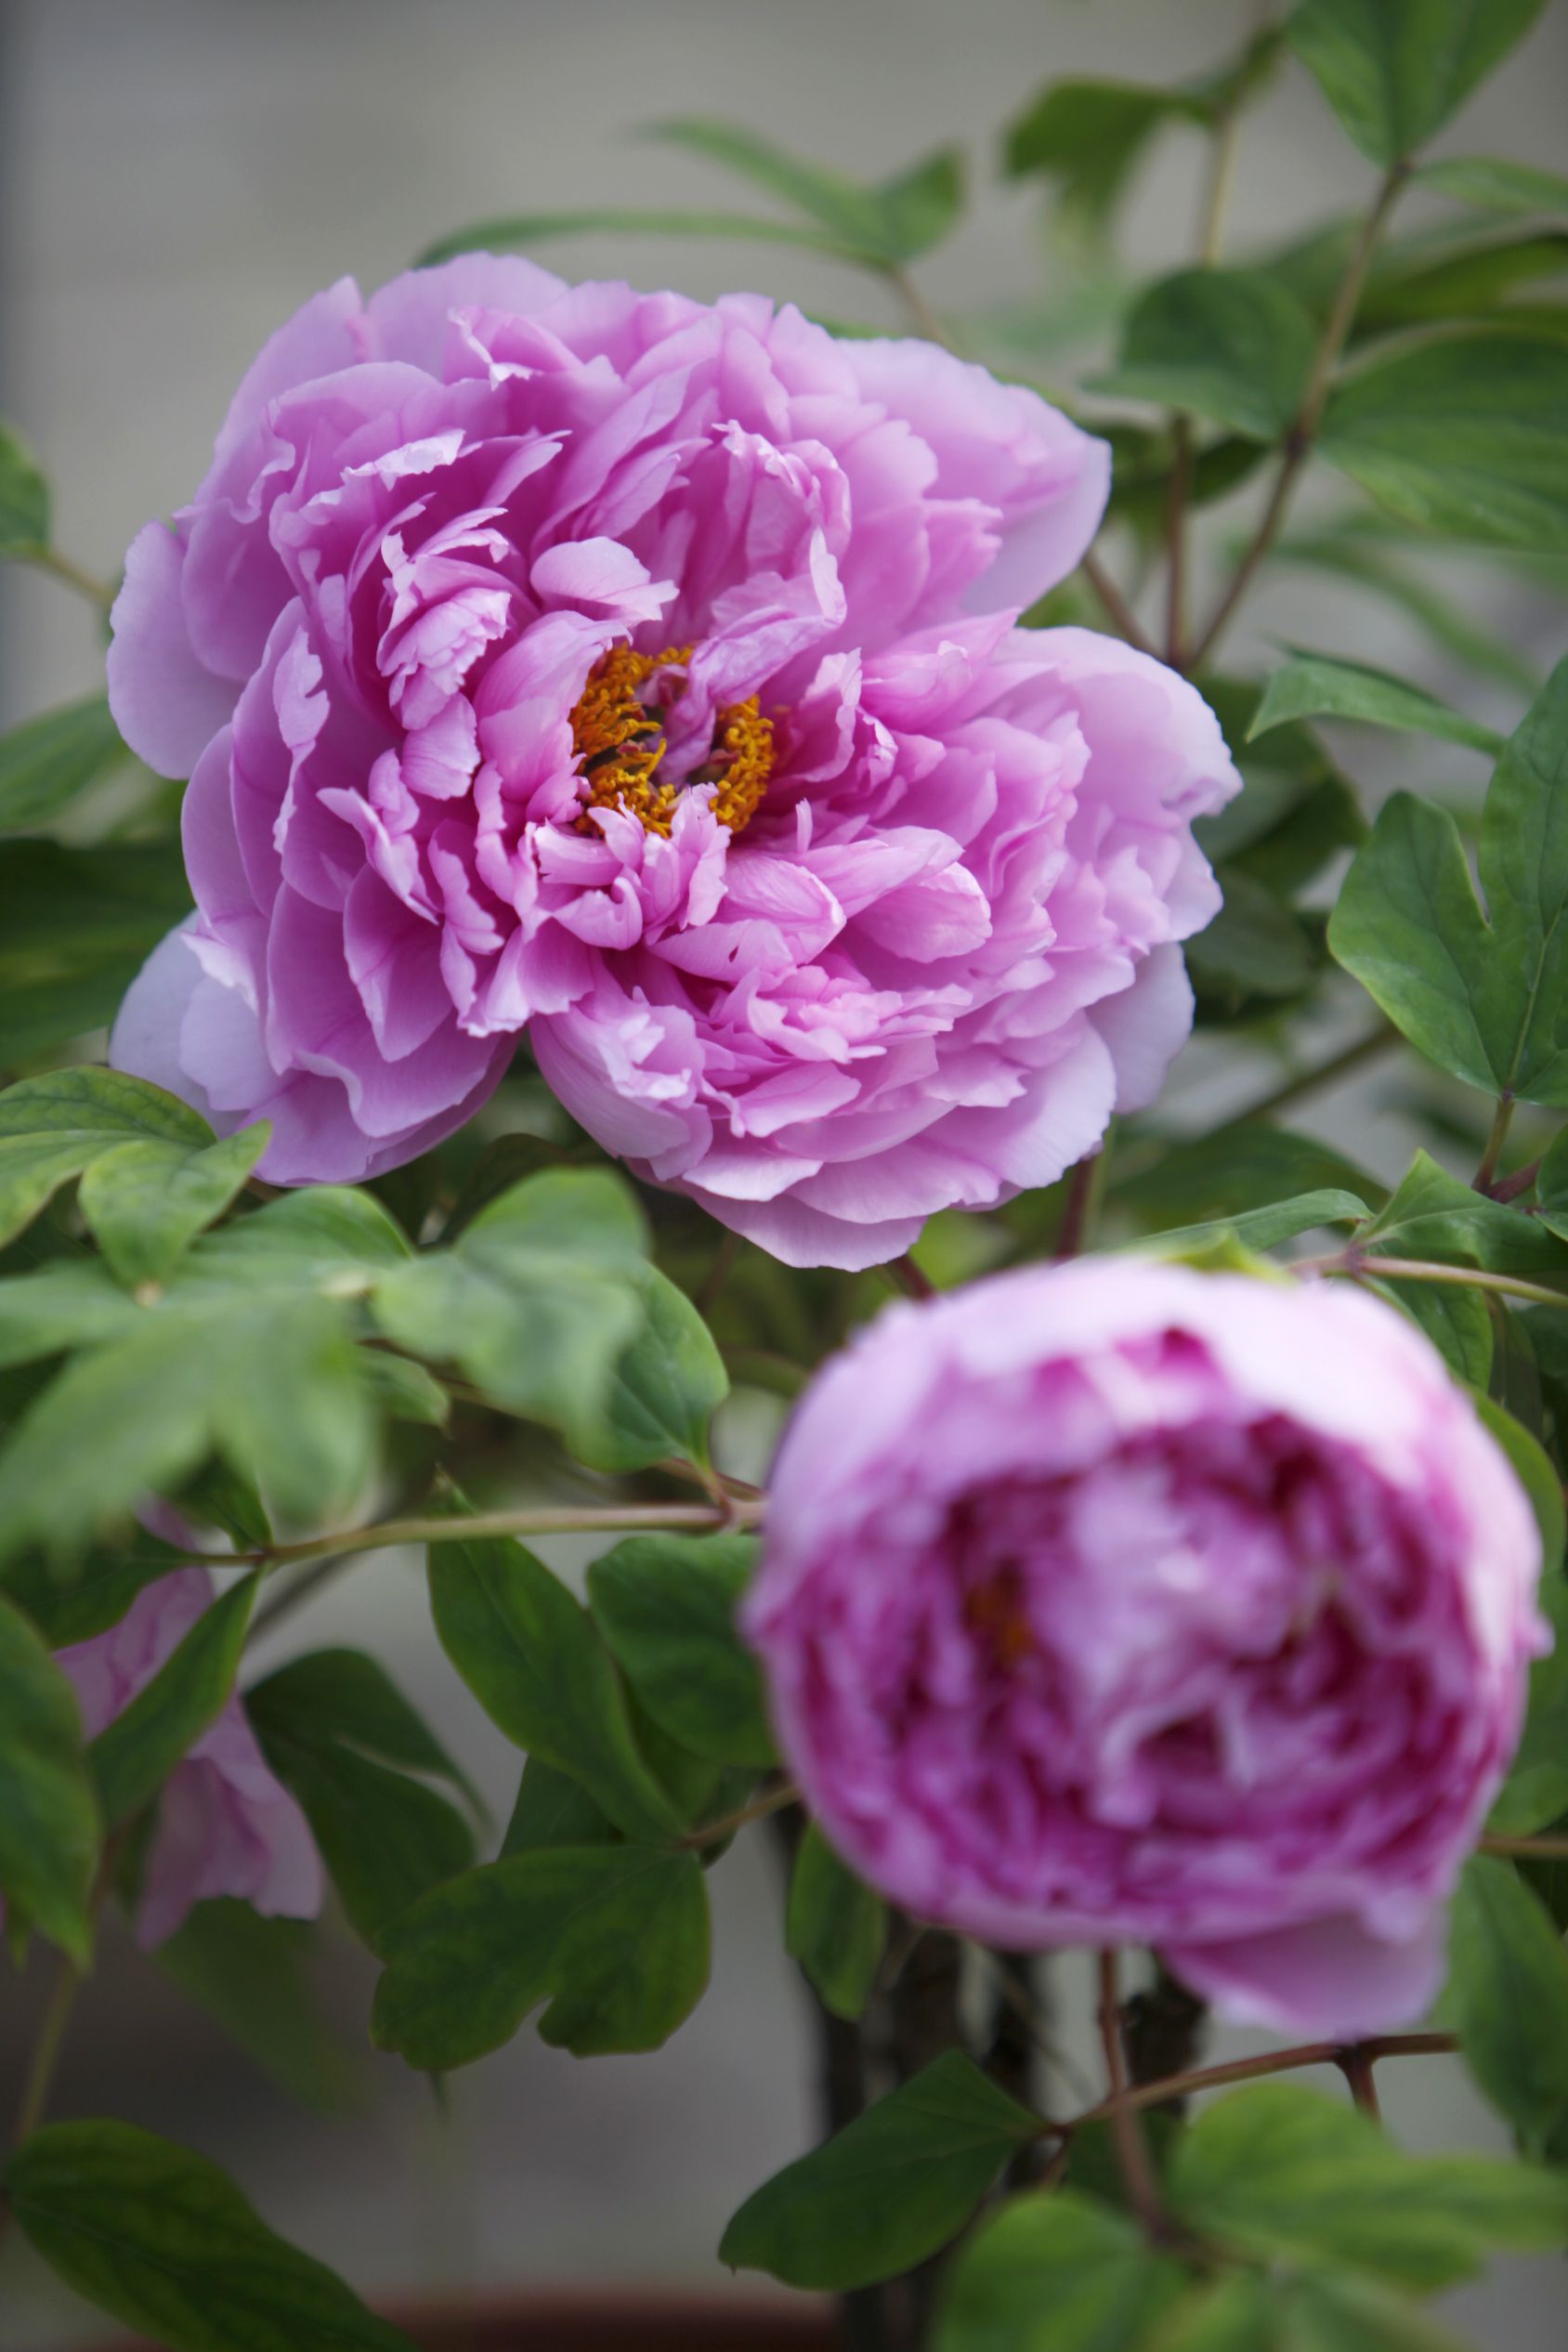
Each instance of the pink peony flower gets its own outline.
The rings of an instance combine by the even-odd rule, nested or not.
[[[357,1179],[404,1162],[460,1124],[494,1089],[522,1032],[562,1103],[603,1146],[791,1262],[861,1266],[900,1252],[938,1208],[984,1208],[1053,1179],[1096,1143],[1113,1109],[1147,1103],[1191,1022],[1178,942],[1210,920],[1219,895],[1189,826],[1236,787],[1216,723],[1190,686],[1113,640],[1076,629],[1018,633],[1015,611],[1077,566],[1104,503],[1109,451],[1037,398],[919,342],[843,342],[753,295],[704,305],[614,284],[568,285],[525,261],[477,255],[397,280],[365,303],[349,280],[315,297],[266,346],[240,389],[194,503],[137,538],[115,611],[110,695],[125,738],[160,773],[191,777],[183,821],[197,918],[156,952],[124,1004],[112,1058],[196,1103],[222,1130],[264,1115],[274,1126],[261,1172],[277,1183]]]
[[[165,1784],[144,1867],[137,1926],[138,1942],[150,1949],[172,1937],[196,1902],[221,1896],[239,1897],[266,1915],[314,1916],[322,1901],[321,1870],[313,1839],[298,1805],[275,1779],[263,1758],[238,1697],[234,1695]],[[138,1695],[213,1599],[209,1572],[194,1566],[176,1571],[143,1589],[122,1622],[102,1634],[55,1653],[75,1688],[87,1738],[94,1738]]]
[[[1123,1257],[1005,1275],[920,1308],[894,1307],[819,1378],[796,1412],[774,1473],[764,1554],[745,1622],[767,1670],[779,1744],[827,1833],[858,1871],[912,1913],[1008,1948],[1145,1942],[1232,2020],[1345,2040],[1406,2022],[1425,2010],[1444,1975],[1444,1903],[1518,1740],[1527,1659],[1546,1638],[1533,1603],[1541,1551],[1532,1511],[1508,1464],[1427,1341],[1392,1309],[1351,1290],[1216,1275]]]

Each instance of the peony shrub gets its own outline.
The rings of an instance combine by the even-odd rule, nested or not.
[[[919,268],[964,213],[957,150],[875,184],[822,169],[730,123],[667,130],[767,193],[771,289],[711,301],[552,274],[532,250],[595,220],[632,240],[649,216],[570,213],[458,232],[368,297],[340,278],[262,344],[190,503],[139,532],[113,585],[55,543],[48,485],[20,435],[0,426],[0,554],[84,589],[111,623],[82,640],[92,695],[0,736],[0,1887],[23,2059],[0,2215],[70,2290],[165,2352],[412,2352],[413,2339],[265,2224],[210,2157],[103,2112],[59,2056],[130,1939],[250,2057],[320,2108],[336,2087],[311,1985],[330,1946],[358,1945],[367,2093],[405,2067],[448,2084],[527,2027],[581,2059],[661,2048],[703,1999],[732,1848],[767,1849],[795,2002],[751,2018],[825,2094],[817,2141],[711,2224],[725,2265],[838,2297],[847,2352],[1170,2352],[1456,2344],[1419,2306],[1503,2250],[1560,2249],[1568,2231],[1568,1651],[1562,1562],[1568,1440],[1568,661],[1559,663],[1568,341],[1550,294],[1562,185],[1524,161],[1427,151],[1538,12],[1537,0],[1309,0],[1178,86],[1052,83],[1008,126],[1004,173],[1050,198],[1052,283],[1005,309],[933,310]],[[1275,242],[1228,209],[1232,158],[1273,72],[1314,84],[1343,131],[1346,216]],[[1200,239],[1123,300],[1104,263],[1117,203],[1166,121],[1211,148]],[[1412,2152],[1379,2104],[1418,2060],[1465,2073],[1511,2153]],[[799,247],[867,279],[865,331],[809,319]],[[1283,648],[1272,586],[1304,567],[1332,582],[1321,649]],[[386,1578],[422,1563],[429,1638],[387,1672]],[[1506,642],[1448,568],[1466,544],[1513,576]],[[1376,728],[1394,728],[1432,793],[1385,791]],[[1396,614],[1407,676],[1365,665]],[[414,1699],[471,1708],[451,1746]]]

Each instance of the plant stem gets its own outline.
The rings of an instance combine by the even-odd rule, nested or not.
[[[765,1496],[735,1496],[723,1505],[646,1502],[607,1506],[562,1507],[542,1506],[456,1517],[412,1516],[287,1544],[231,1554],[191,1552],[189,1558],[226,1568],[260,1566],[266,1569],[398,1546],[555,1533],[673,1532],[733,1531],[759,1524],[765,1509]]]
[[[1168,495],[1165,529],[1167,558],[1167,608],[1165,660],[1172,668],[1183,668],[1186,633],[1187,508],[1192,475],[1193,437],[1191,417],[1183,412],[1174,417],[1172,460]]]
[[[887,272],[889,280],[908,309],[919,333],[940,347],[950,350],[953,346],[947,332],[928,301],[918,282],[904,265],[891,264]]]
[[[1487,1835],[1478,1840],[1478,1849],[1483,1852],[1522,1859],[1549,1860],[1568,1860],[1568,1836],[1516,1836]]]
[[[1326,2041],[1222,2063],[1129,2088],[1086,2110],[1063,2128],[1070,2133],[1088,2122],[1112,2119],[1118,2105],[1130,2112],[1160,2106],[1201,2092],[1316,2065],[1339,2063],[1345,2045]],[[1371,2060],[1405,2056],[1447,2055],[1458,2050],[1457,2038],[1451,2034],[1439,2032],[1379,2036],[1359,2045]]]
[[[1409,174],[1410,164],[1402,158],[1387,170],[1347,265],[1320,338],[1298,411],[1284,441],[1282,461],[1264,514],[1229,584],[1194,649],[1188,666],[1196,669],[1208,659],[1246,595],[1284,520],[1321,423],[1335,369],[1351,329],[1372,259],[1391,211]]]
[[[1118,2161],[1130,2203],[1147,2235],[1160,2241],[1168,2235],[1166,2218],[1143,2128],[1130,2094],[1122,2043],[1117,1954],[1114,1948],[1104,1948],[1098,1955],[1099,2005],[1098,2019],[1111,2097],[1103,2106],[1109,2116]]]
[[[884,1263],[880,1270],[893,1287],[913,1300],[923,1303],[938,1295],[935,1287],[914,1260],[911,1252],[905,1252],[900,1258]]]
[[[70,2020],[85,1978],[73,1961],[62,1957],[52,1992],[41,2020],[15,2123],[12,2146],[19,2149],[35,2132],[44,2119]]]
[[[1080,569],[1115,629],[1130,644],[1139,650],[1157,658],[1157,649],[1153,640],[1140,624],[1123,594],[1098,556],[1091,550],[1081,559]]]
[[[1568,1303],[1568,1292],[1489,1270],[1366,1254],[1354,1246],[1332,1256],[1296,1261],[1291,1270],[1298,1274],[1339,1274],[1474,1287],[1536,1303],[1561,1307]]]
[[[99,580],[51,545],[33,550],[29,558],[35,568],[49,573],[105,611],[112,606],[117,592],[113,586]]]
[[[1342,1048],[1315,1067],[1298,1074],[1281,1083],[1268,1094],[1234,1116],[1238,1118],[1251,1119],[1270,1117],[1321,1087],[1332,1084],[1386,1049],[1400,1042],[1399,1032],[1386,1023],[1369,1034]]]
[[[800,1798],[800,1790],[792,1781],[786,1781],[732,1812],[687,1832],[678,1842],[685,1848],[699,1848],[721,1842],[740,1829],[798,1802]]]
[[[1356,2108],[1376,2121],[1380,2121],[1380,2110],[1374,2077],[1374,2058],[1367,2045],[1357,2045],[1339,2052],[1336,2062],[1346,2080]]]
[[[335,1552],[308,1565],[291,1583],[273,1592],[254,1612],[246,1636],[247,1642],[254,1641],[268,1633],[332,1580],[359,1555]]]
[[[1486,1140],[1482,1158],[1472,1183],[1472,1189],[1484,1194],[1491,1191],[1514,1112],[1515,1099],[1510,1090],[1505,1089],[1498,1097],[1496,1108]]]
[[[1057,1261],[1074,1257],[1091,1241],[1106,1167],[1106,1148],[1104,1143],[1076,1164],[1071,1175],[1053,1255]]]

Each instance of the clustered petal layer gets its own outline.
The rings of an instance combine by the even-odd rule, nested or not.
[[[1104,1258],[996,1278],[927,1306],[893,1308],[816,1381],[791,1423],[770,1487],[768,1535],[746,1623],[766,1669],[780,1746],[828,1835],[857,1870],[909,1911],[1010,1949],[1130,1941],[1155,1945],[1184,1980],[1237,2021],[1348,2040],[1419,2017],[1443,1980],[1443,1905],[1517,1743],[1528,1657],[1545,1639],[1534,1604],[1541,1546],[1530,1508],[1508,1463],[1426,1340],[1392,1308],[1352,1292]]]
[[[233,1695],[163,1785],[151,1837],[143,1861],[137,1919],[137,1938],[146,1948],[160,1945],[175,1933],[195,1903],[222,1896],[242,1899],[264,1915],[315,1916],[323,1892],[320,1860],[304,1814],[266,1764],[238,1696]],[[57,1652],[57,1660],[75,1688],[86,1738],[95,1739],[150,1682],[214,1598],[209,1572],[188,1566],[145,1588],[122,1622],[101,1634]]]
[[[938,1208],[983,1208],[1053,1178],[1096,1143],[1113,1109],[1147,1102],[1191,1021],[1178,943],[1210,919],[1219,896],[1189,827],[1236,785],[1215,720],[1190,686],[1113,640],[1081,630],[1018,631],[1015,613],[1076,567],[1104,507],[1109,452],[1039,399],[921,342],[838,342],[791,310],[743,294],[710,306],[613,284],[568,285],[523,260],[477,255],[399,279],[368,300],[346,280],[316,297],[268,344],[241,387],[194,503],[136,540],[114,616],[111,699],[126,738],[160,772],[190,778],[183,821],[197,918],[158,952],[124,1007],[113,1058],[196,1102],[220,1128],[272,1120],[264,1174],[281,1183],[363,1178],[410,1158],[461,1123],[494,1089],[522,1032],[562,1103],[602,1145],[792,1262],[864,1265],[902,1250]],[[580,713],[616,647],[660,660],[641,690],[659,774],[642,809]],[[729,822],[740,712],[752,763]]]

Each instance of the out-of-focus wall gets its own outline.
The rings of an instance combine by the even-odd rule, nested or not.
[[[189,494],[236,380],[263,337],[317,286],[346,270],[373,284],[448,228],[513,210],[637,204],[764,208],[694,159],[638,140],[638,124],[682,112],[724,115],[849,168],[880,175],[957,134],[987,176],[998,124],[1047,76],[1089,72],[1153,79],[1195,73],[1234,44],[1249,12],[1238,0],[12,0],[0,10],[0,404],[35,440],[57,484],[59,543],[91,568],[111,575],[135,528]],[[59,2087],[61,2112],[116,2111],[192,2142],[230,2166],[272,2222],[378,2294],[518,2277],[712,2276],[716,2234],[738,2197],[810,2137],[811,2064],[800,2002],[778,1953],[776,1888],[759,1839],[719,1871],[714,1992],[669,2049],[654,2058],[576,2063],[531,2035],[451,2086],[451,2121],[391,2061],[369,2065],[371,2104],[326,2123],[301,2117],[177,2000],[150,1964],[116,1944],[84,2006]],[[516,1765],[456,1683],[430,1636],[413,1561],[368,1561],[310,1620],[308,1640],[374,1646],[504,1810]],[[1259,241],[1360,201],[1371,176],[1299,74],[1267,101],[1245,144],[1234,218],[1238,241]],[[700,295],[756,283],[826,314],[894,320],[880,293],[829,262],[763,246],[589,237],[541,255],[563,271],[678,284]],[[94,686],[102,658],[91,615],[50,580],[0,581],[0,707],[10,719]],[[1568,13],[1559,6],[1446,138],[1455,152],[1501,151],[1561,168]],[[921,272],[934,302],[966,307],[1026,287],[1042,258],[1033,198],[986,187],[970,225]],[[1518,2264],[1455,2299],[1455,2317],[1496,2352],[1544,2352],[1561,2343],[1557,2270]],[[1422,2142],[1500,2142],[1453,2065],[1384,2069],[1393,2126]],[[1180,259],[1196,201],[1197,151],[1175,138],[1148,173],[1129,218],[1132,252],[1148,264]],[[0,2271],[0,2344],[9,2352],[69,2345],[94,2334],[13,2244]],[[1331,597],[1291,591],[1265,607],[1269,630],[1349,649]],[[0,1996],[0,2113],[8,2106],[36,1985]],[[369,1971],[346,1960],[327,1993],[351,2032],[362,2019]],[[1516,600],[1507,624],[1523,639],[1542,623]],[[1396,635],[1383,650],[1414,664],[1416,648]]]

